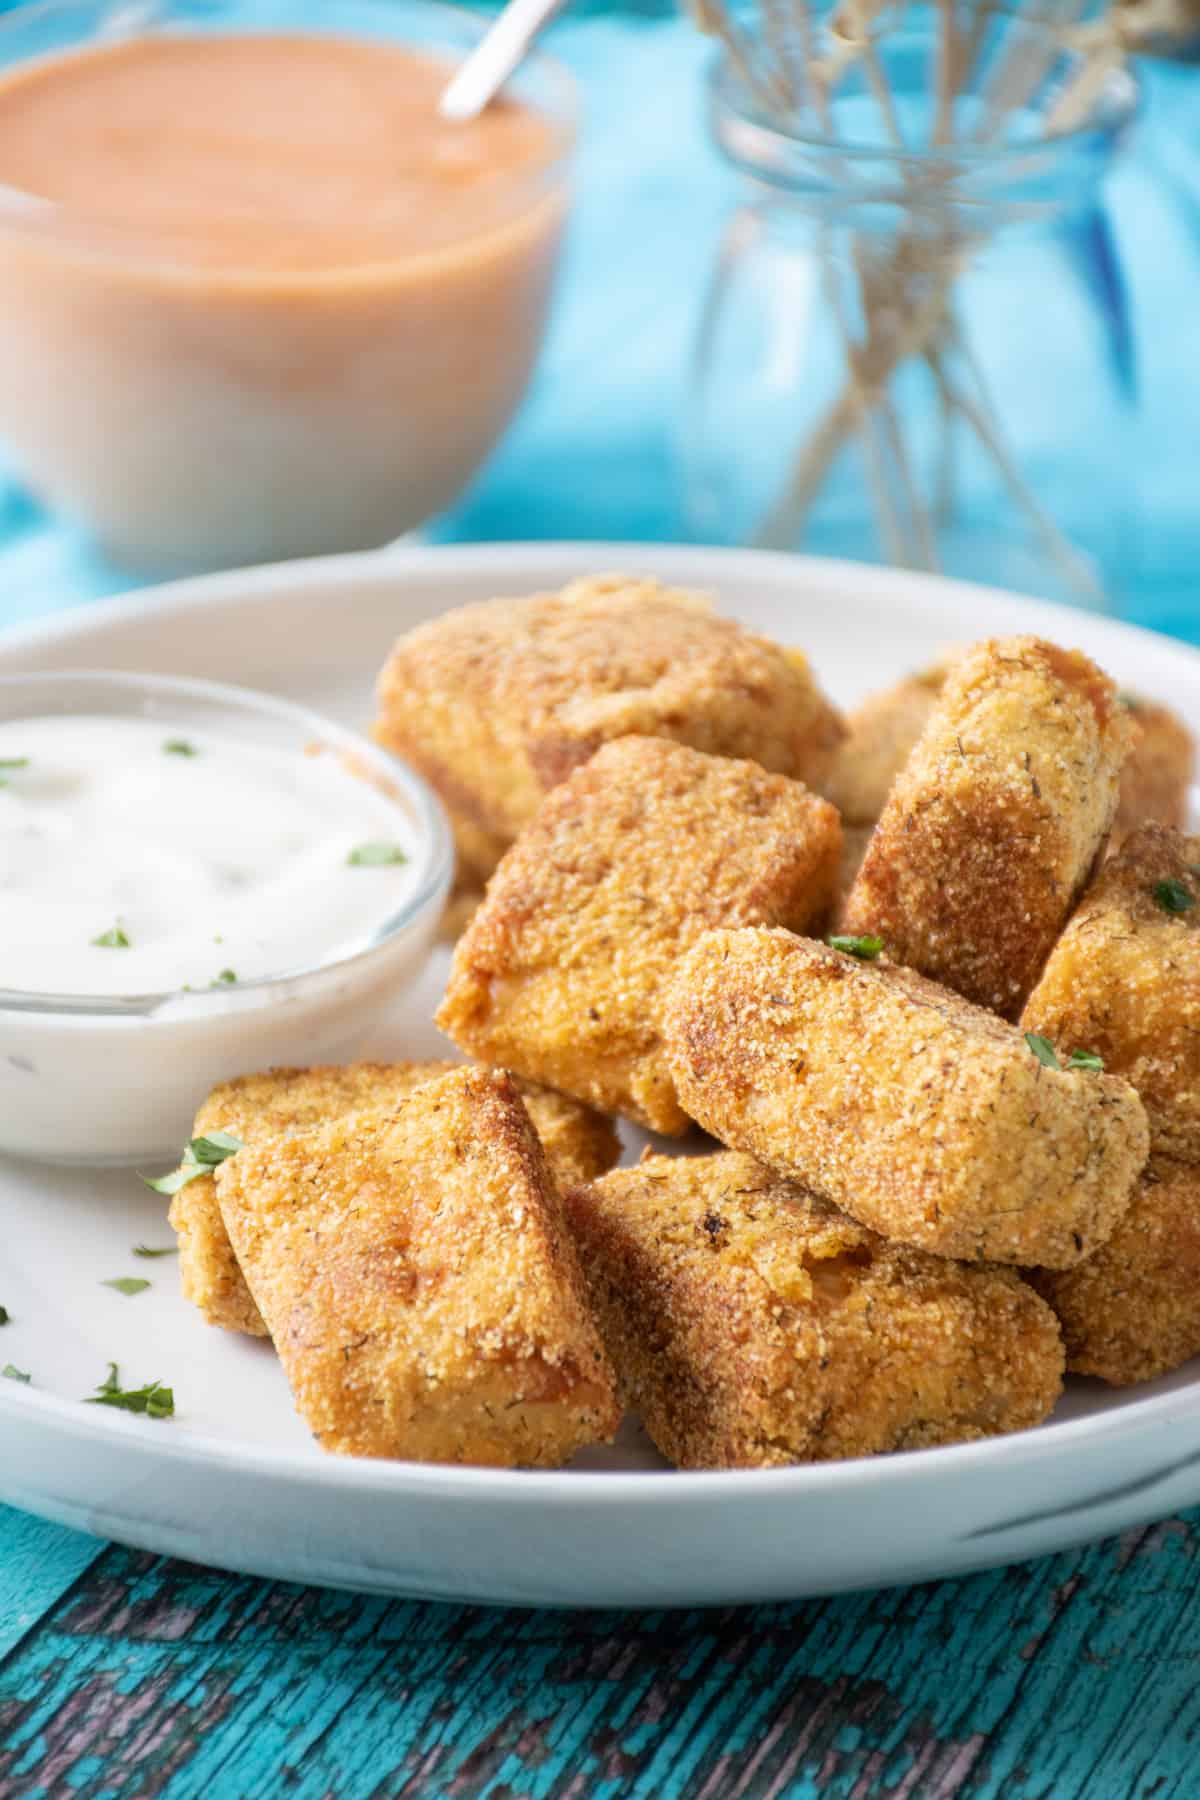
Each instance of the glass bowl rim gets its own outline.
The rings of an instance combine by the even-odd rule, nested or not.
[[[869,163],[897,168],[917,166],[970,170],[1019,166],[1023,161],[1104,140],[1129,127],[1139,117],[1144,101],[1144,86],[1135,66],[1127,64],[1110,71],[1084,118],[1068,128],[1028,139],[994,143],[955,142],[904,147],[840,137],[815,128],[807,129],[783,113],[773,115],[758,104],[728,52],[722,46],[710,59],[708,73],[709,103],[733,120],[751,127],[763,137],[796,150],[820,153],[853,165]]]
[[[405,18],[427,20],[435,31],[438,20],[467,32],[476,44],[493,23],[487,16],[449,0],[408,0],[397,7],[389,0],[327,0],[318,18],[304,24],[257,18],[247,0],[218,0],[219,7],[231,17],[244,15],[248,29],[240,35],[261,36],[282,33],[316,37],[337,35],[339,12],[372,13],[387,27],[387,40],[399,47],[421,48]],[[544,154],[509,174],[508,185],[513,188],[551,177],[569,161],[578,143],[581,111],[580,87],[570,69],[560,59],[536,46],[522,60],[521,67],[547,76],[554,99],[546,114],[554,128]],[[10,39],[44,21],[76,10],[83,0],[31,0],[0,15],[0,82],[14,71],[32,67],[45,57],[120,43],[119,37],[100,37],[94,29],[69,43],[26,55],[8,56]],[[27,187],[0,181],[0,221],[7,230],[19,231],[23,224],[53,220],[63,226],[97,224],[119,229],[122,221],[37,194]],[[160,35],[200,35],[192,21],[168,18]],[[480,233],[472,230],[450,240],[434,254],[474,240]],[[150,31],[133,31],[125,42],[153,34],[158,12],[149,12]],[[467,51],[449,43],[439,46],[459,62]],[[307,227],[303,219],[288,218],[288,228],[302,234]],[[426,252],[401,253],[404,261],[417,263]],[[206,211],[199,222],[220,220],[220,213]],[[424,46],[433,54],[440,48],[435,39]],[[377,253],[365,259],[368,265],[379,260]],[[349,26],[341,35],[355,37]],[[308,274],[330,273],[319,269]]]
[[[213,989],[181,987],[137,994],[81,995],[0,987],[0,1013],[87,1019],[146,1019],[169,1005],[177,1009],[172,1020],[250,1010],[250,1002],[268,1006],[286,989],[300,982],[360,967],[383,952],[445,897],[454,869],[454,846],[448,818],[437,794],[411,766],[368,738],[303,705],[260,690],[196,678],[130,671],[83,668],[0,675],[0,701],[13,694],[37,695],[76,681],[100,693],[114,693],[125,687],[156,698],[189,698],[293,726],[307,737],[353,754],[401,794],[382,792],[390,805],[406,804],[407,815],[413,823],[422,863],[414,892],[360,947],[325,959]],[[114,710],[110,717],[138,717],[137,712]]]

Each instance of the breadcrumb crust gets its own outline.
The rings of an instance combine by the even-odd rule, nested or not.
[[[682,950],[710,924],[780,923],[803,927],[829,909],[842,842],[836,811],[798,784],[746,762],[719,758],[660,739],[632,737],[609,743],[551,794],[492,878],[485,900],[458,945],[437,1023],[462,1049],[574,1095],[605,1112],[621,1112],[657,1131],[679,1136],[689,1126],[670,1077],[658,1027],[662,992]]]
[[[223,1129],[250,1145],[262,1138],[301,1131],[349,1113],[389,1115],[415,1088],[456,1068],[449,1060],[279,1069],[239,1078],[214,1088],[195,1117],[193,1137]],[[169,1218],[178,1236],[180,1276],[183,1294],[215,1326],[255,1336],[267,1336],[267,1329],[242,1275],[220,1212],[212,1175],[192,1180],[173,1197]],[[543,1144],[552,1173],[560,1185],[588,1180],[614,1166],[621,1148],[612,1123],[574,1100],[529,1082],[516,1083]]]
[[[814,1189],[883,1235],[950,1257],[1068,1268],[1109,1237],[1127,1207],[1148,1152],[1148,1128],[1140,1100],[1126,1081],[1107,1075],[1047,1068],[1033,1055],[1019,1030],[908,969],[855,958],[780,930],[717,930],[706,934],[683,960],[664,1007],[664,1036],[681,1101],[707,1131]]]
[[[1077,1268],[1065,1272],[1031,1271],[1028,1277],[1059,1317],[1067,1347],[1067,1367],[1073,1372],[1097,1377],[1113,1386],[1124,1386],[1161,1376],[1200,1353],[1200,1167],[1157,1158],[1150,1163],[1130,1207],[1109,1240]]]
[[[961,1441],[1032,1426],[1047,1416],[1060,1392],[1064,1351],[1051,1310],[1012,1271],[968,1266],[889,1243],[749,1157],[725,1151],[696,1158],[651,1157],[567,1194],[566,1205],[624,1396],[664,1455],[683,1468],[751,1467],[848,1457]]]
[[[953,665],[921,739],[898,775],[844,909],[843,928],[851,934],[880,934],[893,957],[1005,1017],[1016,1018],[1105,843],[1117,806],[1119,773],[1130,737],[1129,717],[1108,677],[1084,656],[1030,636],[978,644]]]
[[[279,1353],[297,1408],[324,1449],[343,1454],[503,1466],[557,1466],[585,1444],[610,1439],[620,1419],[613,1374],[590,1313],[583,1279],[540,1143],[513,1081],[495,1070],[459,1069],[417,1088],[389,1120],[351,1115],[294,1135],[264,1138],[221,1164],[215,1185],[230,1239]]]
[[[1200,836],[1188,836],[1157,824],[1136,831],[1098,873],[1055,947],[1024,1012],[1022,1026],[1050,1038],[1064,1056],[1077,1049],[1101,1054],[1109,1071],[1124,1076],[1138,1090],[1149,1117],[1154,1150],[1172,1156],[1200,1162]],[[1192,904],[1188,910],[1169,912],[1155,895],[1162,882],[1175,883]]]
[[[803,653],[784,650],[716,613],[708,596],[625,575],[601,575],[571,583],[561,591],[471,604],[422,624],[399,640],[379,678],[376,737],[424,773],[445,801],[455,831],[462,873],[480,885],[535,812],[543,796],[610,739],[633,734],[667,738],[708,752],[753,760],[772,770],[816,785],[827,771],[842,732],[839,717],[819,689]]]

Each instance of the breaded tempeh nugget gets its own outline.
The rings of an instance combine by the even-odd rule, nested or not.
[[[1141,1102],[1126,1081],[1099,1073],[1043,1067],[1018,1030],[908,969],[856,958],[780,930],[719,930],[707,934],[682,961],[664,1008],[664,1038],[681,1101],[705,1130],[813,1188],[874,1230],[941,1255],[1057,1268],[1072,1266],[1107,1238],[1124,1212],[1147,1156],[1148,1130]]]
[[[627,738],[608,745],[550,795],[493,877],[484,903],[457,946],[449,986],[436,1022],[464,1049],[669,1135],[688,1128],[666,1065],[659,1030],[659,997],[682,949],[712,923],[787,923],[800,928],[826,910],[833,895],[840,851],[840,829],[834,809],[798,784],[748,763],[712,757],[658,738]]]
[[[1074,1372],[1098,1377],[1113,1386],[1125,1386],[1164,1374],[1200,1353],[1200,1167],[1157,1158],[1149,1164],[1130,1207],[1109,1240],[1076,1268],[1064,1272],[1032,1271],[1027,1276],[1059,1317],[1066,1343],[1068,1368]]]
[[[1181,718],[1164,705],[1134,694],[1124,693],[1120,696],[1131,717],[1133,741],[1122,771],[1119,806],[1113,828],[1113,842],[1119,845],[1128,835],[1150,821],[1181,828],[1186,822],[1188,797],[1195,770],[1196,741]]]
[[[389,1119],[354,1114],[303,1133],[260,1140],[221,1164],[216,1183],[221,1210],[242,1269],[273,1338],[299,1410],[323,1448],[344,1454],[504,1466],[561,1464],[586,1443],[610,1439],[619,1421],[614,1379],[596,1328],[559,1197],[532,1124],[512,1079],[497,1071],[461,1068],[417,1088]]]
[[[1064,1058],[1076,1049],[1100,1054],[1109,1073],[1122,1075],[1137,1088],[1147,1112],[1154,1151],[1200,1162],[1200,836],[1186,836],[1162,826],[1150,824],[1128,838],[1122,850],[1107,861],[1088,890],[1055,948],[1022,1016],[1022,1026],[1051,1040]]]
[[[870,695],[845,717],[846,737],[836,753],[830,772],[820,789],[840,811],[845,826],[871,826],[879,819],[896,777],[919,740],[936,705],[949,663],[940,663],[924,672],[908,676],[888,689]]]
[[[1031,1426],[1046,1418],[1060,1392],[1063,1360],[1060,1334],[1049,1308],[1011,1270],[971,1267],[890,1243],[746,1155],[725,1152],[696,1158],[651,1157],[566,1194],[566,1208],[623,1394],[664,1456],[686,1468],[759,1466],[841,1458],[962,1441]]]
[[[843,931],[882,936],[891,956],[1008,1018],[1016,1018],[1104,844],[1116,809],[1120,771],[1131,727],[1111,681],[1081,654],[1029,636],[979,644],[954,664],[926,729],[895,783],[843,912]]]
[[[196,1115],[193,1136],[223,1130],[250,1144],[267,1137],[301,1131],[352,1112],[389,1114],[416,1088],[458,1066],[444,1060],[387,1064],[374,1063],[275,1070],[230,1081],[214,1089]],[[242,1275],[222,1220],[211,1173],[193,1180],[174,1196],[169,1216],[179,1240],[181,1281],[184,1296],[201,1310],[210,1324],[261,1337],[268,1333]],[[532,1083],[518,1081],[518,1088],[542,1141],[552,1173],[560,1185],[592,1179],[615,1165],[621,1149],[612,1123],[576,1101]]]
[[[574,582],[560,592],[471,604],[423,624],[399,640],[379,679],[377,738],[417,767],[440,793],[454,823],[462,873],[480,883],[534,814],[543,796],[606,741],[630,734],[664,737],[716,754],[753,759],[771,770],[814,783],[824,775],[841,734],[840,723],[800,652],[784,650],[715,613],[707,596],[665,587],[655,580],[609,575]]]

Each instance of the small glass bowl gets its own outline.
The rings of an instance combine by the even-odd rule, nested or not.
[[[454,208],[429,200],[442,232],[430,247],[415,249],[403,217],[354,220],[353,242],[332,244],[328,222],[281,198],[268,232],[234,180],[209,182],[152,227],[114,198],[103,212],[0,183],[0,437],[8,462],[45,503],[82,527],[117,565],[154,577],[380,546],[420,526],[454,502],[504,432],[524,393],[542,342],[567,213],[577,110],[575,84],[564,67],[537,51],[514,73],[505,91],[546,120],[545,152],[491,171],[473,206],[460,189]],[[489,29],[486,17],[430,0],[165,0],[37,0],[0,15],[0,81],[64,56],[161,38],[232,39],[282,34],[341,39],[413,52],[454,69]],[[280,258],[279,238],[305,249],[295,266]],[[238,250],[214,264],[210,245],[218,236]]]
[[[351,1056],[396,997],[418,975],[436,933],[453,870],[453,845],[447,820],[435,795],[407,766],[357,734],[295,704],[236,687],[179,678],[89,671],[0,678],[0,720],[61,713],[150,718],[180,730],[211,728],[261,744],[304,749],[316,744],[344,755],[396,805],[414,845],[414,888],[402,907],[351,951],[314,964],[221,988],[96,997],[0,989],[0,1151],[50,1163],[92,1167],[125,1166],[179,1155],[199,1102],[217,1082],[266,1067],[342,1061]]]

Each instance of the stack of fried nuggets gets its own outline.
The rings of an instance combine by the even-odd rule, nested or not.
[[[976,645],[862,710],[835,759],[840,727],[798,655],[737,632],[696,597],[610,577],[550,596],[465,609],[402,639],[383,676],[380,735],[424,766],[455,814],[464,876],[489,888],[460,941],[438,1022],[463,1049],[513,1075],[421,1065],[253,1078],[217,1091],[196,1124],[241,1135],[249,1146],[175,1199],[187,1290],[215,1322],[273,1336],[301,1409],[324,1446],[356,1453],[547,1465],[613,1432],[620,1402],[636,1407],[659,1449],[682,1467],[756,1466],[920,1447],[1024,1428],[1048,1416],[1068,1366],[1134,1380],[1200,1348],[1200,1308],[1168,1272],[1200,1265],[1195,1213],[1200,972],[1189,907],[1140,921],[1141,951],[1106,983],[1095,934],[1121,939],[1151,876],[1199,892],[1200,842],[1144,832],[1088,886],[1128,790],[1131,709],[1088,659],[1031,637]],[[698,1121],[728,1148],[616,1169],[610,1113],[677,1137]],[[1114,997],[1132,970],[1162,1003],[1149,1050]],[[1141,1284],[1123,1329],[1112,1295],[1131,1257]],[[818,942],[838,909],[857,956]],[[1172,1007],[1168,970],[1191,996]],[[1159,757],[1159,801],[1175,806]]]

